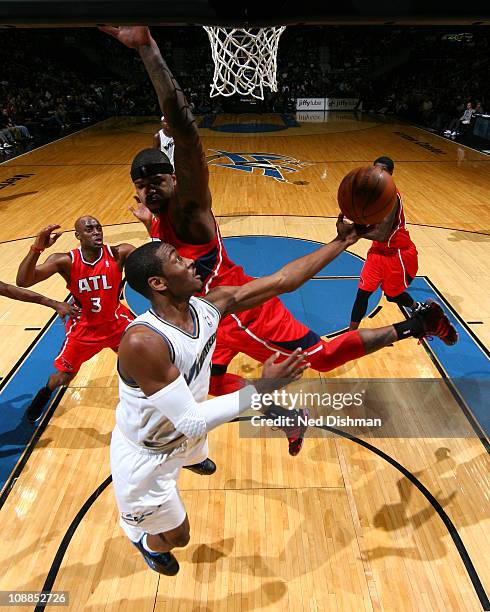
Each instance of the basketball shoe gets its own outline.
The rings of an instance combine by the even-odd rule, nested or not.
[[[421,320],[424,330],[422,333],[417,336],[419,339],[426,338],[431,338],[435,336],[439,338],[447,345],[453,345],[457,343],[458,339],[458,334],[454,326],[444,312],[440,304],[433,300],[429,299],[422,303],[418,306],[413,315]]]
[[[211,475],[215,473],[217,468],[215,463],[210,459],[208,458],[203,461],[199,463],[190,465],[184,466],[184,469],[187,469],[195,473],[202,475]]]
[[[133,542],[134,546],[139,550],[148,566],[154,571],[164,575],[173,576],[177,574],[180,568],[177,560],[171,552],[162,553],[164,552],[151,552],[146,549],[143,544],[143,538],[146,536],[143,536],[138,542]]]
[[[304,436],[308,428],[308,426],[299,421],[309,418],[309,413],[307,409],[302,409],[288,410],[278,406],[273,406],[264,413],[267,418],[282,418],[283,424],[271,428],[275,431],[280,430],[284,432],[288,440],[288,451],[291,456],[297,456],[302,448],[304,440]]]

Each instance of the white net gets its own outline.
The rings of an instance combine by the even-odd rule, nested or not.
[[[213,60],[215,67],[210,96],[230,96],[236,93],[246,96],[250,95],[260,99],[264,98],[264,86],[277,92],[277,52],[280,37],[286,26],[279,26],[247,29],[241,28],[210,27],[204,26],[210,40]]]

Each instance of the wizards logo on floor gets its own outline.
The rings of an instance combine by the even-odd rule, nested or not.
[[[215,153],[207,157],[208,164],[245,172],[252,174],[261,174],[262,176],[269,177],[281,182],[300,184],[308,184],[304,181],[292,181],[287,179],[285,175],[297,172],[311,165],[311,163],[298,160],[289,156],[267,153],[254,153],[232,152],[221,150],[209,149]]]

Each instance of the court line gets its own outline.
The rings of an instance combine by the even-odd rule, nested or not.
[[[356,443],[374,453],[395,468],[417,488],[434,509],[444,524],[454,544],[482,607],[486,611],[490,610],[490,601],[469,554],[454,524],[440,503],[416,476],[391,456],[368,442],[339,429],[323,425],[317,428],[327,431]],[[96,500],[112,481],[111,474],[99,486],[85,502],[71,523],[59,546],[42,588],[42,592],[51,593],[61,566],[65,554],[76,530],[86,514]],[[239,422],[251,420],[252,417],[239,417],[231,422]],[[38,604],[35,608],[35,612],[39,612],[45,608],[45,604]],[[281,486],[276,489],[281,490]]]
[[[488,154],[483,153],[483,152],[468,145],[458,142],[452,140],[440,135],[441,134],[434,133],[427,129],[423,127],[413,124],[407,124],[419,130],[431,135],[439,138],[456,146],[462,146],[472,151],[484,156],[488,157]],[[473,161],[481,161],[479,160],[470,160]],[[483,161],[489,161],[487,160],[480,160]]]
[[[45,167],[85,167],[109,166],[120,167],[130,167],[130,163],[124,163],[104,162],[94,163],[84,162],[82,163],[46,164],[35,163],[15,164],[9,164],[8,168]],[[371,163],[371,160],[364,159],[362,160],[314,160],[302,159],[301,162],[306,162],[312,165],[321,165],[351,163],[361,163],[359,164]],[[397,164],[403,163],[438,164],[436,163],[451,164],[455,164],[459,160],[434,160],[395,160]],[[484,159],[480,160],[463,160],[463,164],[474,163],[490,163],[490,159]],[[208,164],[210,166],[210,174],[218,174],[212,171],[212,166],[220,167],[219,164]],[[246,155],[251,153],[239,151],[235,153]],[[19,156],[34,152],[38,149],[33,150],[20,155]],[[48,143],[39,147],[39,149],[50,144],[53,143]],[[262,177],[264,175],[256,174],[256,176]],[[15,156],[11,161],[17,159]],[[72,134],[77,134],[80,132],[75,132]],[[63,138],[68,138],[71,134]],[[1,163],[7,163],[8,160]]]
[[[230,219],[253,218],[258,217],[268,218],[286,217],[284,218],[327,219],[337,219],[337,216],[317,215],[309,215],[287,214],[276,215],[252,213],[243,214],[237,213],[232,214],[227,214],[215,215],[216,219]],[[456,231],[465,233],[481,235],[490,237],[490,232],[484,232],[480,231],[417,223],[407,223],[407,226],[421,227],[425,227],[450,231]],[[130,225],[138,225],[143,229],[142,223],[136,220],[103,225],[103,228],[108,228],[121,226],[122,227]],[[21,237],[0,241],[0,245],[26,240],[36,239],[36,235]],[[288,236],[280,235],[270,235],[274,237],[288,238]],[[223,238],[241,237],[233,235],[234,236],[223,236]],[[75,231],[72,229],[62,233],[69,233]],[[293,239],[309,241],[308,239],[298,238]],[[355,253],[349,251],[353,256],[360,257]],[[310,241],[319,244],[326,244],[312,240]],[[269,236],[264,233],[259,236]]]
[[[317,215],[281,214],[279,215],[261,214],[254,213],[248,214],[233,214],[216,215],[216,219],[227,218],[269,217],[273,218],[282,217],[290,218],[291,217],[296,218],[317,219],[315,218],[330,219],[337,219],[337,216]],[[456,231],[487,236],[490,236],[490,232],[483,232],[475,230],[470,230],[433,225],[418,223],[407,223],[406,226],[415,226],[426,227],[451,231]],[[280,236],[284,238],[289,236]],[[317,243],[321,245],[325,243]],[[137,220],[136,223],[140,223]],[[129,223],[135,223],[134,221]],[[227,236],[223,236],[225,239]]]
[[[484,429],[468,404],[463,394],[458,388],[442,363],[431,345],[425,339],[421,343],[429,357],[441,375],[453,397],[458,404],[488,454],[490,454],[490,442]],[[421,276],[415,278],[422,278],[433,291],[447,309],[485,355],[490,358],[490,351],[483,344],[457,312],[453,308],[446,298],[441,292],[427,276]],[[406,319],[408,315],[404,308],[399,306],[399,307]]]
[[[62,387],[57,389],[55,396],[44,416],[39,426],[37,426],[32,437],[26,446],[23,452],[1,491],[0,498],[0,511],[16,483],[25,466],[36,446],[41,436],[44,432],[51,418],[66,392],[67,387]]]
[[[31,437],[20,454],[16,463],[0,490],[0,510],[4,504],[14,485],[16,480],[20,475],[46,426],[64,394],[65,389],[58,389],[51,401],[40,423],[35,429]],[[19,371],[57,321],[58,316],[55,312],[48,320],[39,333],[32,341],[7,374],[0,382],[0,402],[2,398],[1,395],[5,389],[18,373]],[[68,294],[64,301],[67,302],[72,294]]]

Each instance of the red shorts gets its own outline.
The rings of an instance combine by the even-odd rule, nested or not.
[[[54,366],[58,371],[76,374],[79,370],[82,364],[100,352],[103,348],[109,348],[117,352],[122,335],[130,321],[134,318],[128,310],[124,309],[124,316],[111,323],[99,327],[101,328],[84,326],[70,319],[66,325],[66,335],[65,340],[59,353],[54,362]],[[121,314],[121,309],[117,312]]]
[[[360,275],[359,288],[369,292],[374,292],[380,285],[385,294],[390,297],[394,297],[404,292],[408,287],[411,281],[416,275],[418,268],[418,262],[417,251],[414,244],[407,248],[393,250],[393,253],[386,254],[375,251],[369,251]]]
[[[338,336],[330,341],[326,341],[295,318],[278,298],[273,298],[257,308],[235,315],[229,315],[222,320],[217,330],[217,342],[212,361],[214,365],[227,366],[238,353],[243,353],[262,363],[268,359],[273,353],[278,352],[285,358],[297,348],[302,348],[307,354],[313,369],[320,371],[329,371],[365,354],[364,347],[357,332],[349,332]]]

